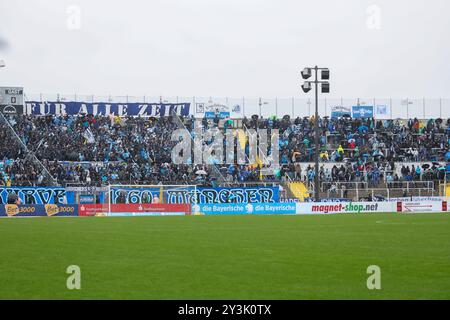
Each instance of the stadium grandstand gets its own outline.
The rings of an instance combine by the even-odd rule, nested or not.
[[[233,187],[266,186],[279,187],[281,201],[306,201],[314,196],[314,155],[316,146],[314,142],[314,116],[279,116],[246,115],[238,108],[231,108],[224,104],[211,104],[199,119],[192,110],[183,114],[172,112],[168,115],[153,116],[101,114],[83,110],[78,113],[39,112],[41,106],[49,107],[73,104],[80,106],[92,106],[93,102],[66,102],[58,97],[56,102],[25,102],[24,114],[2,114],[0,120],[0,135],[2,142],[0,149],[0,183],[7,187],[70,186],[100,188],[110,185],[196,185],[206,187]],[[320,135],[320,197],[358,201],[387,200],[391,198],[426,196],[430,197],[446,195],[446,178],[449,171],[450,153],[449,145],[450,131],[450,119],[435,118],[421,119],[416,118],[378,119],[372,109],[370,117],[352,118],[351,112],[342,113],[342,108],[333,108],[342,114],[321,117],[319,121]],[[234,143],[243,145],[248,159],[249,151],[248,130],[279,130],[280,165],[275,166],[265,163],[230,164],[224,165],[212,162],[198,165],[190,164],[174,164],[171,153],[176,143],[171,138],[174,131],[181,128],[187,129],[192,135],[197,125],[204,129],[219,128],[224,134],[228,129],[236,132]],[[230,109],[241,112],[233,117]],[[166,105],[162,98],[159,104]]]

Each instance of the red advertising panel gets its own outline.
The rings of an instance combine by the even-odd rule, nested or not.
[[[191,206],[188,204],[111,204],[111,212],[162,212],[183,213],[189,214],[191,211]]]
[[[132,212],[139,213],[184,213],[187,215],[191,215],[191,206],[188,204],[111,204],[110,208],[112,213],[128,213]],[[84,204],[79,206],[79,216],[104,216],[108,215],[109,207],[107,204]]]
[[[108,212],[108,207],[107,205],[97,204],[81,204],[83,205],[79,205],[79,209],[78,212],[79,216],[106,216]]]

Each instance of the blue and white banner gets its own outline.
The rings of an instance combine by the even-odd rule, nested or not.
[[[222,112],[218,113],[212,112],[205,112],[205,116],[204,117],[208,119],[215,119],[217,116],[220,119],[225,119],[230,118],[230,112]]]
[[[377,105],[376,108],[376,114],[382,116],[388,115],[388,106],[386,105]]]
[[[21,204],[43,204],[66,203],[73,203],[75,199],[68,199],[65,188],[39,187],[0,187],[0,204],[8,204],[8,196],[12,195],[12,196],[21,198]]]
[[[157,187],[151,188],[145,188],[115,187],[111,188],[111,204],[122,203],[132,204],[139,203],[155,203],[155,200],[168,204],[174,204],[197,203],[203,204],[214,203],[274,203],[279,201],[279,187],[263,187],[223,188],[198,188],[181,186],[169,187],[164,188],[161,194],[162,189]],[[165,199],[160,199],[162,195]]]
[[[105,103],[67,102],[42,102],[30,101],[25,103],[25,113],[31,115],[68,115],[91,114],[95,116],[100,115],[109,116],[107,115],[124,116],[159,117],[164,117],[169,116],[173,112],[180,116],[188,116],[190,113],[190,103],[176,103],[172,104],[162,103]]]
[[[340,118],[346,116],[351,116],[351,109],[350,107],[338,106],[333,106],[331,109],[331,118],[333,119]]]
[[[241,204],[198,204],[192,206],[192,214],[215,215],[264,215],[287,214],[296,214],[296,203],[243,203]]]
[[[244,187],[242,188],[199,188],[197,198],[199,203],[209,204],[210,203],[272,203],[279,202],[279,187]]]
[[[83,194],[79,195],[79,203],[82,204],[94,204],[95,202],[95,196],[92,194]]]
[[[374,107],[372,106],[353,106],[352,109],[352,117],[355,118],[370,118],[374,117]]]

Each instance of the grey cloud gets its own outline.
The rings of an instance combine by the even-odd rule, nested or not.
[[[0,50],[5,50],[9,48],[9,44],[6,40],[6,39],[0,37]]]
[[[54,92],[88,94],[200,96],[224,96],[235,97],[250,96],[301,96],[299,70],[305,66],[318,64],[330,67],[332,74],[332,97],[403,97],[407,96],[426,97],[448,96],[450,89],[450,44],[446,41],[450,36],[450,22],[444,15],[450,11],[450,3],[446,0],[320,0],[316,1],[270,0],[170,0],[166,1],[68,0],[57,1],[51,0],[3,0],[0,4],[0,30],[4,36],[0,39],[1,58],[8,62],[8,67],[2,70],[1,85],[24,85],[28,92]],[[68,17],[66,10],[68,5],[78,5],[81,10],[81,29],[69,31],[66,25]],[[371,5],[380,6],[380,30],[370,30],[367,26],[367,9]]]

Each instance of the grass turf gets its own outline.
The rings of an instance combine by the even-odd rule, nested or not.
[[[215,216],[193,217],[61,218],[0,219],[0,299],[267,299],[450,299],[450,214],[421,214],[411,215],[389,214],[359,215],[299,216]],[[369,265],[380,265],[382,291],[369,291],[366,286],[367,275],[366,270]],[[65,269],[70,265],[78,265],[81,269],[81,290],[67,290]]]

